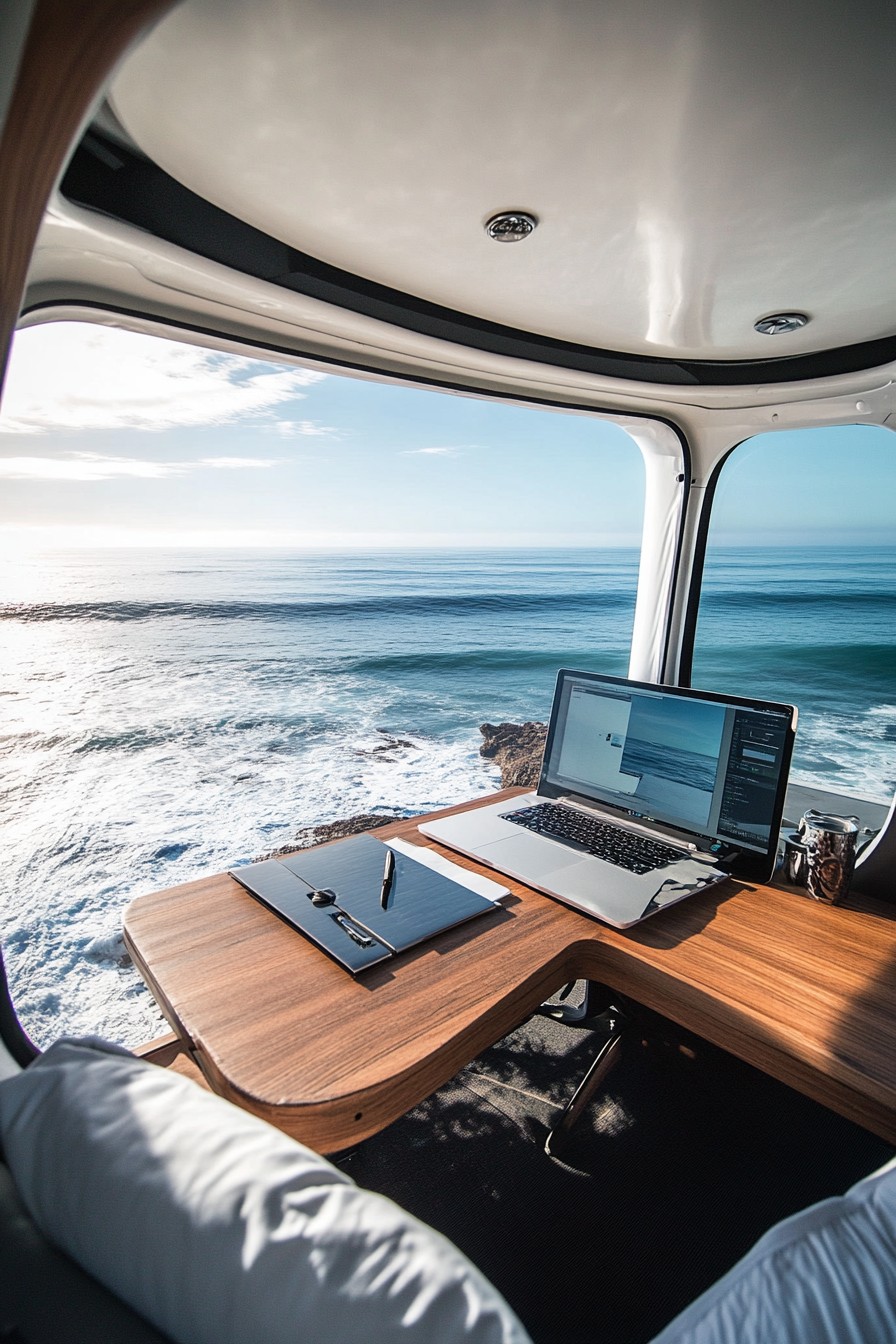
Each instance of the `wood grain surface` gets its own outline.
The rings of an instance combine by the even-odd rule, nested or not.
[[[46,205],[93,99],[120,56],[145,27],[171,7],[173,0],[37,0],[20,64],[0,143],[0,385],[4,374],[11,335],[17,322],[31,256]]]
[[[513,895],[501,912],[460,927],[354,979],[223,873],[135,900],[126,912],[125,935],[130,951],[176,1032],[183,1038],[213,1088],[322,1152],[339,1150],[380,1130],[435,1090],[478,1053],[512,1029],[565,981],[582,976],[602,981],[896,1143],[896,908],[861,897],[841,908],[820,905],[794,892],[729,882],[678,904],[622,933],[507,878]],[[489,871],[420,836],[416,819],[384,826],[378,834],[425,844],[473,870]],[[508,790],[466,806],[484,805],[520,792]]]

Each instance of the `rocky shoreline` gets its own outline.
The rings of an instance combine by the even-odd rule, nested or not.
[[[523,724],[502,723],[498,725],[482,724],[479,729],[485,740],[480,748],[480,755],[495,762],[501,772],[500,788],[521,787],[534,788],[538,781],[547,728],[543,723],[527,722]],[[289,843],[260,857],[271,858],[331,841],[346,838],[405,818],[407,814],[401,812],[360,814],[328,823],[301,828]]]
[[[480,755],[494,760],[501,770],[501,788],[520,787],[533,788],[538,784],[547,731],[547,725],[531,721],[520,725],[505,723],[495,726],[487,723],[480,726],[480,731],[486,740],[480,748]]]

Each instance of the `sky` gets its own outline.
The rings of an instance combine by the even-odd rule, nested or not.
[[[645,479],[640,452],[623,430],[605,421],[265,363],[111,328],[57,323],[18,332],[0,412],[0,527],[52,541],[97,543],[125,535],[143,542],[298,545],[553,544],[638,545]]]
[[[880,426],[854,425],[774,432],[759,435],[736,448],[722,470],[714,500],[709,544],[736,545],[782,544],[788,540],[815,545],[896,544],[896,434]]]
[[[639,545],[645,477],[639,451],[621,428],[600,419],[319,372],[235,356],[111,327],[65,322],[24,329],[16,337],[0,413],[0,541],[20,545],[401,546]],[[857,540],[896,541],[896,438],[888,430],[859,427],[767,434],[738,449],[721,477],[712,541]]]

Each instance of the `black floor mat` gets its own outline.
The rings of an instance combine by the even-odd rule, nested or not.
[[[479,1057],[426,1102],[360,1147],[343,1165],[360,1185],[379,1191],[446,1235],[478,1265],[518,1313],[536,1344],[642,1344],[732,1265],[772,1223],[820,1199],[839,1193],[894,1155],[892,1146],[659,1017],[639,1012],[623,1043],[622,1058],[583,1116],[557,1163],[542,1150],[556,1107],[566,1101],[605,1037],[601,1033],[534,1018]]]

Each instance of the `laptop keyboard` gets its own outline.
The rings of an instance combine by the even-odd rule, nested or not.
[[[686,856],[680,850],[594,818],[570,808],[546,803],[502,815],[502,819],[512,822],[539,834],[581,845],[592,855],[637,874],[644,874],[666,866]]]

